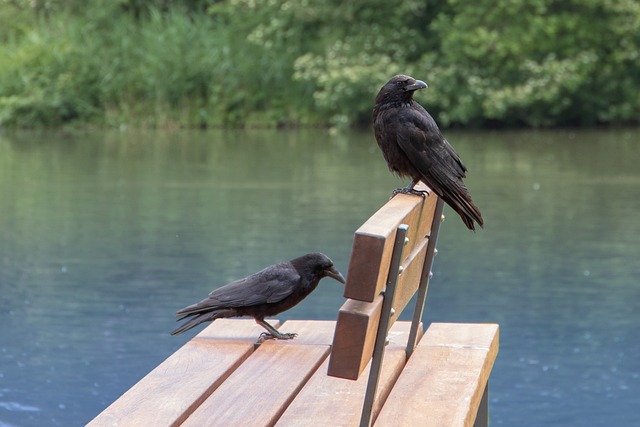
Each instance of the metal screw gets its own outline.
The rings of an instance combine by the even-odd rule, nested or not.
[[[390,338],[387,336],[385,339],[385,345],[388,345],[390,341]]]
[[[404,241],[404,245],[407,245],[409,243],[410,239],[407,237],[405,237]]]
[[[404,270],[403,266],[399,266],[398,273],[398,274],[402,274],[403,270]]]
[[[396,311],[394,308],[391,308],[390,313],[391,316],[395,315]]]

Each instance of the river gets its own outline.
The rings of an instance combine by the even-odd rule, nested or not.
[[[317,250],[328,254],[345,275],[354,230],[387,200],[392,189],[407,184],[390,174],[369,131],[335,135],[319,130],[291,131],[247,131],[105,132],[0,132],[0,426],[72,426],[86,423],[198,331],[172,337],[175,310],[203,298],[210,290],[275,262]],[[501,324],[500,350],[490,382],[490,425],[521,426],[610,426],[639,425],[640,363],[640,215],[640,129],[599,130],[445,132],[469,169],[467,184],[485,219],[485,229],[470,233],[452,210],[446,207],[424,320],[447,322],[495,322]],[[334,319],[343,300],[340,284],[326,279],[311,296],[279,319]]]

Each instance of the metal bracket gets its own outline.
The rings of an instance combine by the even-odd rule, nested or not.
[[[402,223],[397,229],[387,282],[384,294],[383,303],[375,342],[363,408],[360,423],[360,427],[370,427],[373,406],[383,360],[384,356],[384,349],[387,337],[397,281],[400,271],[400,267],[408,226]]]

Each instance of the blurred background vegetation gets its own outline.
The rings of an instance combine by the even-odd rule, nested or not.
[[[418,96],[443,126],[500,127],[540,127],[609,124],[638,124],[640,119],[640,5],[637,0],[377,0],[362,2],[328,0],[125,0],[0,0],[0,127],[74,126],[179,128],[233,126],[369,126],[374,95],[393,74],[406,73],[429,82],[429,91]]]

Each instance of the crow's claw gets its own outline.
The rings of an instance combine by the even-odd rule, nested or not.
[[[281,333],[279,332],[276,334],[271,333],[267,332],[263,332],[259,337],[258,342],[261,343],[267,340],[273,339],[282,340],[287,340],[295,338],[298,334],[296,333]]]
[[[398,194],[404,194],[422,196],[420,197],[425,198],[429,193],[429,191],[425,190],[417,190],[411,185],[409,186],[395,189],[392,193],[391,199],[392,198],[394,197]]]

